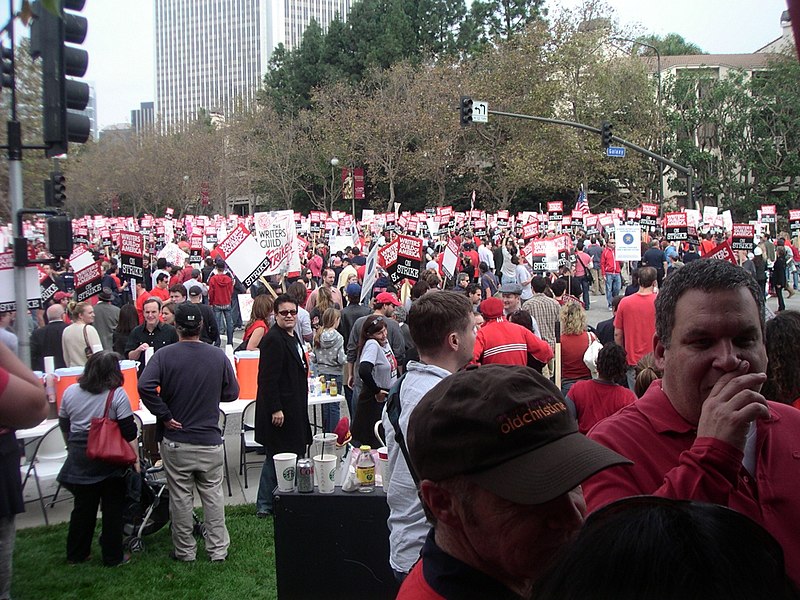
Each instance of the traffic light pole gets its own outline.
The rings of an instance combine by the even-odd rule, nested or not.
[[[693,189],[693,169],[679,164],[640,146],[614,135],[613,141],[631,149],[672,168],[687,177],[687,208],[694,208]],[[530,120],[580,129],[598,134],[602,134],[602,130],[596,127],[569,121],[512,113],[493,110],[488,110],[488,114]]]

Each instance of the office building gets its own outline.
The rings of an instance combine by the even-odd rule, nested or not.
[[[240,108],[249,108],[266,72],[271,52],[281,43],[290,49],[299,45],[304,30],[313,18],[325,29],[337,13],[344,19],[349,11],[352,0],[154,0],[156,97],[155,111],[163,129],[195,119],[201,110],[222,114],[226,119]]]
[[[154,102],[145,102],[140,104],[140,108],[131,111],[131,127],[134,133],[141,134],[147,131],[152,131],[155,123],[154,113],[155,115]]]

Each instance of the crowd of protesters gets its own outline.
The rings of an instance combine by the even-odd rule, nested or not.
[[[800,404],[800,365],[789,345],[800,328],[800,315],[785,310],[784,291],[791,297],[798,288],[800,252],[787,233],[757,239],[751,252],[739,252],[738,265],[701,257],[726,240],[707,233],[699,246],[644,234],[641,261],[618,261],[614,236],[572,234],[566,254],[534,272],[519,231],[497,231],[488,237],[466,231],[426,239],[418,281],[395,281],[380,266],[370,290],[365,290],[366,250],[392,240],[393,232],[362,236],[359,244],[333,253],[323,240],[313,240],[297,274],[262,277],[247,290],[215,249],[198,264],[145,260],[146,276],[133,286],[122,280],[113,250],[104,254],[102,290],[96,300],[74,303],[74,275],[66,262],[49,272],[59,290],[41,313],[32,315],[32,368],[41,368],[43,356],[54,356],[58,366],[82,366],[95,353],[118,350],[124,358],[143,361],[144,353],[155,352],[151,372],[143,371],[145,404],[158,413],[161,433],[173,445],[167,454],[172,479],[187,477],[194,447],[217,446],[218,435],[185,437],[175,409],[191,419],[186,407],[203,402],[170,377],[189,368],[193,353],[162,350],[179,343],[232,344],[239,350],[260,350],[255,437],[267,450],[255,509],[259,518],[273,514],[274,454],[288,450],[301,454],[310,442],[307,377],[313,373],[334,380],[344,392],[354,444],[379,445],[373,425],[382,420],[393,474],[388,488],[390,561],[404,598],[488,597],[557,597],[568,564],[579,570],[608,519],[630,514],[628,524],[646,540],[667,536],[667,546],[690,534],[709,543],[704,529],[746,520],[783,580],[775,583],[789,598],[800,579],[800,548],[793,533],[800,525],[797,495],[792,489],[800,464],[785,457],[800,434],[800,413],[781,405]],[[194,560],[196,550],[187,536],[186,497],[176,493],[175,511],[185,516],[173,533],[176,560]],[[210,559],[225,560],[229,542],[223,516],[217,515]],[[642,513],[686,515],[684,526],[653,529]],[[612,317],[593,326],[586,321],[592,302],[604,300]],[[447,237],[459,247],[455,272],[448,275],[442,267]],[[491,427],[523,428],[537,422],[499,448]],[[325,405],[323,430],[334,431],[340,418],[339,405]],[[624,498],[642,495],[671,499],[676,503],[624,504]],[[728,547],[703,548],[723,564],[735,562]],[[584,521],[587,509],[598,513],[573,547],[570,542]],[[233,399],[227,378],[216,393],[210,403]],[[209,449],[214,484],[221,487],[219,456]],[[71,561],[85,558],[85,543],[70,542]],[[241,294],[252,296],[249,319],[242,321]],[[717,504],[742,513],[734,518],[707,507]],[[109,563],[121,561],[116,545],[103,557]],[[777,297],[777,317],[764,304],[769,296]],[[219,497],[212,497],[208,509],[218,511]],[[576,468],[566,480],[558,472]]]

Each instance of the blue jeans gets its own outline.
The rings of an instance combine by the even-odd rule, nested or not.
[[[581,280],[582,293],[582,297],[586,310],[590,310],[590,284],[585,275]]]
[[[329,433],[333,432],[340,419],[340,408],[339,403],[330,403],[322,405],[322,420],[323,430],[325,433]],[[343,392],[343,378],[341,374],[335,375],[331,375],[323,374],[329,382],[332,379],[336,381],[338,391],[341,395]]]
[[[243,326],[239,301],[238,298],[238,294],[234,293],[231,300],[231,312],[233,323],[235,328],[242,328]]]
[[[218,306],[214,305],[213,310],[220,333],[224,331],[226,332],[228,344],[233,344],[233,334],[234,326],[232,318],[231,307],[230,305],[224,305]]]
[[[795,262],[795,269],[792,273],[793,289],[798,290],[800,287],[800,262]]]
[[[257,513],[271,513],[273,510],[273,492],[277,485],[277,475],[275,469],[273,457],[274,453],[268,450],[263,464],[259,484],[256,502],[256,509]]]
[[[612,299],[619,294],[621,287],[621,275],[618,273],[606,273],[605,278],[607,303],[610,309],[612,305]]]

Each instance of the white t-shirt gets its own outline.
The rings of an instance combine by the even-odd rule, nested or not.
[[[372,373],[376,384],[379,388],[388,390],[397,379],[397,362],[391,347],[387,340],[382,347],[375,339],[369,339],[365,344],[361,355],[360,362],[368,362],[374,365]]]

